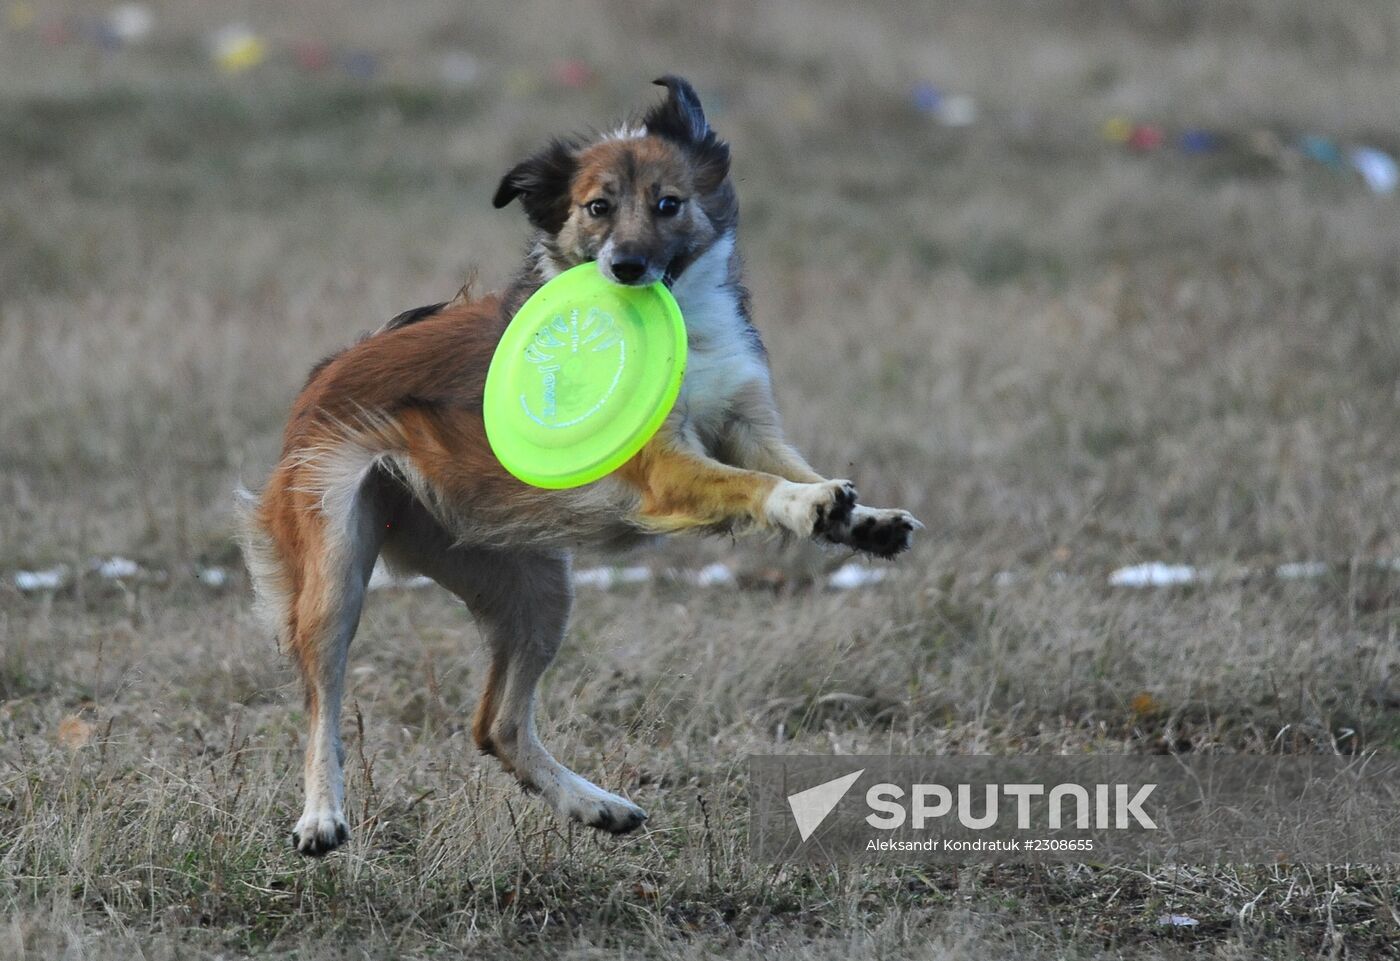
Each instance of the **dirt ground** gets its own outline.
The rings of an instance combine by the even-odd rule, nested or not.
[[[748,858],[745,758],[752,753],[1301,752],[1399,749],[1400,475],[1400,201],[1287,149],[1301,134],[1400,148],[1400,8],[1385,2],[1060,0],[953,4],[526,2],[474,11],[443,0],[398,5],[246,2],[228,8],[163,2],[147,41],[111,51],[46,26],[104,13],[105,5],[46,4],[0,29],[0,752],[0,958],[388,957],[939,958],[1359,958],[1400,956],[1400,871],[1366,866],[778,868]],[[286,840],[300,805],[301,698],[290,666],[254,618],[233,535],[232,492],[270,469],[287,407],[312,362],[405,308],[448,298],[474,269],[488,288],[507,280],[527,237],[519,211],[490,209],[499,175],[548,134],[609,125],[657,95],[648,81],[664,71],[689,75],[734,151],[748,273],[790,435],[820,469],[856,480],[866,501],[912,509],[929,529],[880,582],[839,592],[825,578],[850,559],[806,545],[680,538],[651,553],[576,561],[686,570],[721,561],[740,574],[740,588],[705,588],[667,579],[614,590],[582,588],[569,641],[541,694],[541,736],[562,760],[649,810],[644,831],[618,840],[563,826],[471,746],[466,727],[485,665],[475,626],[441,591],[392,589],[374,594],[353,651],[346,729],[352,845],[321,862],[298,859]],[[1221,150],[1132,152],[1100,134],[1117,116],[1223,133]],[[249,23],[271,44],[268,62],[234,77],[212,68],[203,38],[227,22]],[[1197,565],[1214,579],[1172,589],[1113,587],[1109,572],[1149,561]],[[975,122],[952,127],[910,102],[920,81],[975,99]],[[76,574],[54,589],[19,590],[13,575],[63,565]],[[88,568],[118,555],[139,571],[107,579]],[[1277,564],[1326,562],[1318,577],[1277,577]],[[576,87],[560,59],[580,58],[593,76]]]

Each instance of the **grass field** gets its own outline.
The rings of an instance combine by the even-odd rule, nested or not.
[[[449,2],[238,4],[279,50],[303,37],[378,53],[375,78],[299,71],[283,54],[236,78],[211,70],[198,38],[223,22],[202,4],[162,5],[150,43],[114,53],[43,43],[35,30],[0,32],[0,689],[0,958],[566,956],[782,958],[1355,958],[1400,956],[1400,871],[1356,866],[1141,870],[1098,866],[776,870],[748,859],[744,759],[750,753],[960,753],[1400,749],[1400,577],[1386,562],[1400,556],[1400,207],[1349,177],[1268,149],[1260,130],[1400,147],[1400,7],[1371,2],[1063,0],[953,4],[526,2],[471,12]],[[649,810],[645,831],[617,840],[563,827],[471,746],[465,727],[484,668],[477,632],[461,608],[435,590],[374,594],[354,649],[346,714],[353,844],[320,863],[298,859],[286,839],[300,806],[301,699],[291,668],[255,621],[233,539],[232,490],[260,482],[276,455],[282,418],[310,363],[405,308],[448,298],[474,268],[488,287],[503,283],[521,255],[524,218],[488,204],[500,173],[548,134],[611,122],[654,96],[649,79],[668,70],[691,76],[734,149],[751,283],[791,436],[821,470],[855,479],[868,502],[909,507],[929,530],[881,583],[845,593],[822,588],[824,574],[848,560],[805,545],[686,540],[623,561],[681,568],[723,559],[741,573],[741,591],[667,583],[581,594],[569,641],[542,693],[541,735],[564,761]],[[1231,130],[1258,149],[1134,156],[1098,136],[1114,114]],[[9,574],[117,554],[162,573],[20,593]],[[1110,588],[1108,571],[1152,559],[1254,573],[1166,591]],[[908,88],[920,78],[977,98],[977,123],[947,128],[909,106]],[[464,89],[439,77],[438,59],[457,49],[480,58],[481,78]],[[578,90],[553,84],[549,63],[568,54],[592,63],[597,81]],[[1289,581],[1256,572],[1306,560],[1331,563],[1327,576]],[[219,589],[195,577],[209,563],[236,571]],[[1198,918],[1193,929],[1158,925],[1167,912]]]

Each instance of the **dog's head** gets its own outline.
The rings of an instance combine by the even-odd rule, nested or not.
[[[596,259],[603,273],[619,284],[644,285],[678,276],[697,255],[736,224],[737,205],[729,174],[729,147],[712,132],[693,87],[681,77],[667,76],[655,81],[669,91],[666,99],[648,111],[640,125],[628,126],[588,142],[558,140],[508,171],[493,198],[497,209],[519,198],[529,220],[544,234],[544,253],[556,271]]]

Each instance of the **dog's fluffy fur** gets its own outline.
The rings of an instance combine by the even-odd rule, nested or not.
[[[427,575],[461,598],[480,623],[490,646],[491,664],[473,725],[474,741],[562,814],[607,831],[625,833],[646,819],[639,807],[586,781],[557,762],[536,738],[532,712],[536,685],[562,640],[571,604],[569,551],[579,545],[625,546],[662,532],[755,529],[817,538],[888,558],[906,549],[918,522],[906,512],[860,506],[851,483],[818,475],[782,437],[762,342],[751,323],[736,250],[737,200],[729,175],[729,148],[710,128],[694,90],[682,78],[666,77],[667,97],[637,124],[591,140],[556,141],[507,172],[494,198],[497,208],[518,200],[536,230],[523,271],[504,293],[475,297],[465,291],[452,301],[403,313],[372,335],[314,368],[291,413],[280,462],[247,514],[246,553],[262,608],[304,678],[310,723],[305,763],[305,807],[292,839],[302,853],[321,855],[347,840],[339,727],[345,665],[372,567],[381,555],[395,568]],[[657,435],[628,463],[601,481],[571,490],[539,490],[513,479],[494,458],[482,428],[482,393],[486,371],[499,338],[516,309],[543,283],[562,270],[593,259],[617,283],[668,282],[684,314],[689,340],[688,367],[679,400]]]

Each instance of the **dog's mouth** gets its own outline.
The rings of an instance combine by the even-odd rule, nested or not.
[[[601,273],[611,282],[622,286],[645,287],[658,282],[664,275],[664,269],[658,269],[657,265],[638,259],[610,259],[606,257],[599,257],[597,262]]]
[[[689,251],[680,254],[671,259],[659,273],[655,273],[651,270],[644,270],[640,275],[628,276],[620,276],[610,263],[601,257],[596,259],[601,273],[611,282],[623,286],[644,287],[659,282],[670,289],[684,272],[699,257],[700,251]]]
[[[699,256],[700,251],[689,251],[678,255],[669,262],[662,276],[661,281],[669,290],[681,275]]]

